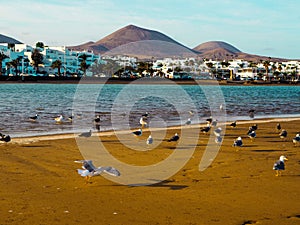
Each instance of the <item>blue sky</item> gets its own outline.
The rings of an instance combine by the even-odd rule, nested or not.
[[[35,0],[0,0],[1,9],[0,18],[0,33],[17,39],[33,46],[37,41],[41,41],[50,46],[65,45],[77,45],[91,40],[96,41],[117,30],[127,25],[132,24],[145,28],[162,32],[179,42],[191,48],[207,41],[224,41],[247,53],[276,57],[293,58],[300,59],[300,49],[299,45],[300,35],[300,0],[250,0],[246,1],[240,0],[164,0],[154,0],[150,1],[142,0]]]

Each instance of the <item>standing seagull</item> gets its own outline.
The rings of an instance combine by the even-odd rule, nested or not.
[[[88,131],[90,132],[84,132],[80,134],[79,133],[79,137],[87,137],[85,138],[91,137],[92,133],[92,130]]]
[[[200,131],[206,134],[210,131],[211,128],[209,122],[206,127],[204,127],[200,128]]]
[[[255,110],[253,109],[252,109],[248,111],[249,117],[253,119],[254,118],[254,114]]]
[[[253,129],[251,132],[251,133],[248,134],[248,136],[251,140],[251,143],[256,137],[256,133]]]
[[[191,118],[188,118],[188,119],[185,124],[186,125],[191,125]]]
[[[38,115],[37,114],[34,116],[29,117],[29,120],[33,122],[36,122],[37,118],[38,120]]]
[[[297,135],[293,138],[293,142],[295,146],[298,145],[299,145],[300,141],[300,133],[296,134]]]
[[[151,145],[153,143],[153,139],[151,135],[149,135],[146,142],[147,145]]]
[[[279,135],[281,139],[282,139],[286,140],[287,136],[287,132],[284,128]]]
[[[215,140],[215,144],[216,143],[219,145],[222,143],[223,139],[221,136],[216,136]]]
[[[287,160],[288,160],[285,156],[281,155],[283,156],[280,156],[279,160],[275,162],[273,166],[273,170],[276,170],[276,176],[281,176],[281,171],[284,170],[285,170],[285,166],[284,161]]]
[[[1,133],[0,134],[0,141],[5,142],[10,142],[11,141],[11,137],[9,135],[5,135]]]
[[[140,121],[139,121],[141,125],[141,128],[145,128],[143,127],[147,126],[147,123],[144,119],[146,118],[142,116],[140,119]]]
[[[140,129],[131,133],[135,136],[141,136],[142,134],[142,129]]]
[[[86,179],[86,182],[89,182],[90,178],[94,176],[100,175],[103,171],[104,172],[112,176],[119,176],[121,175],[119,171],[116,168],[108,166],[106,167],[95,167],[92,162],[92,160],[76,160],[75,163],[82,163],[82,166],[83,170],[81,169],[77,169],[78,174],[79,174]]]
[[[168,142],[175,142],[179,140],[179,137],[177,133],[175,133],[175,135],[169,139],[168,138]]]
[[[279,132],[280,132],[281,128],[281,127],[280,123],[277,123],[276,127],[276,131]]]
[[[99,133],[100,129],[100,117],[98,114],[94,120],[95,127],[98,131]]]
[[[230,127],[235,128],[236,126],[236,121],[235,121],[231,123],[230,126]]]
[[[214,130],[215,137],[216,136],[217,137],[221,136],[222,130],[222,128],[220,127]]]
[[[62,123],[63,117],[64,116],[60,115],[54,119],[57,123]]]
[[[237,150],[235,151],[238,151],[240,147],[241,148],[243,145],[242,139],[243,138],[239,137],[235,140],[234,139],[233,147],[237,147]]]

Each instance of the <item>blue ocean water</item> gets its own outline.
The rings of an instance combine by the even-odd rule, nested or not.
[[[94,127],[93,122],[95,115],[100,115],[101,121],[101,130],[123,129],[126,123],[130,128],[139,126],[139,117],[147,111],[150,116],[148,121],[154,126],[161,124],[167,126],[183,124],[187,118],[192,117],[192,121],[204,122],[212,113],[217,115],[226,113],[227,121],[243,119],[249,119],[248,113],[249,109],[255,109],[255,118],[288,117],[300,117],[300,86],[215,86],[181,85],[113,84],[0,84],[0,132],[11,135],[12,137],[41,135],[61,133],[72,133],[73,129],[79,131]],[[54,118],[61,114],[66,119],[61,123],[56,123]],[[40,118],[35,122],[30,121],[29,117],[37,114]],[[73,115],[76,122],[76,126],[66,118]],[[194,115],[189,114],[192,109]],[[222,104],[223,110],[218,107]]]

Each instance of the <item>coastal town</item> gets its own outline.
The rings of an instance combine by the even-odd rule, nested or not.
[[[227,60],[196,57],[168,57],[159,59],[155,58],[139,60],[138,57],[122,55],[97,54],[90,50],[74,50],[65,46],[59,46],[53,47],[47,46],[42,42],[37,42],[35,46],[23,44],[0,43],[0,63],[1,67],[0,74],[3,79],[8,80],[12,77],[24,77],[28,76],[37,77],[58,77],[62,78],[75,77],[100,77],[126,79],[135,79],[143,77],[159,77],[184,80],[192,79],[197,80],[207,80],[216,79],[220,81],[253,82],[269,82],[292,83],[298,83],[300,76],[300,61],[295,60],[277,61],[272,61],[271,57],[267,60],[263,60],[251,61],[240,58],[235,58]]]

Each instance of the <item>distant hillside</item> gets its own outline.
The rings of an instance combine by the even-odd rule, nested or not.
[[[0,43],[4,43],[15,44],[21,44],[23,43],[13,38],[0,34]]]
[[[140,58],[163,57],[174,56],[185,56],[194,54],[193,50],[183,45],[169,37],[157,31],[150,30],[142,28],[133,25],[129,25],[125,27],[118,30],[96,42],[91,42],[76,46],[72,46],[68,47],[69,49],[80,50],[91,50],[97,53],[116,54],[119,52],[125,55],[137,56]]]

